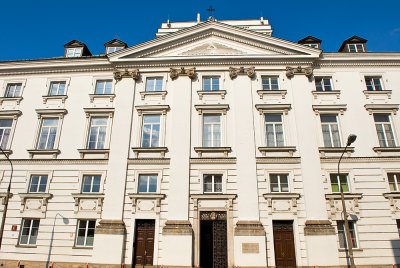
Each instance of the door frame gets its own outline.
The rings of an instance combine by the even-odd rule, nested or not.
[[[298,229],[297,220],[295,219],[279,219],[281,218],[275,219],[273,218],[271,221],[271,228],[270,230],[272,235],[272,239],[271,241],[272,245],[271,250],[272,248],[272,256],[273,264],[276,268],[276,264],[275,245],[275,241],[273,225],[274,221],[281,221],[292,222],[292,223],[293,243],[295,256],[296,267],[301,266],[301,262],[299,262],[299,257],[301,253],[302,252],[298,251],[300,247],[299,240],[298,242],[299,236],[294,235],[297,233]]]
[[[136,244],[135,247],[133,246],[135,242],[136,236],[135,237],[136,231],[136,224],[137,220],[153,220],[155,221],[154,236],[154,240],[153,261],[153,266],[154,266],[158,265],[159,245],[159,216],[155,217],[151,217],[150,215],[146,217],[142,217],[139,215],[135,215],[132,219],[132,224],[130,229],[131,233],[130,237],[131,239],[126,246],[127,246],[126,256],[130,256],[130,264],[134,267],[134,257]],[[125,256],[125,260],[128,260],[127,258]]]

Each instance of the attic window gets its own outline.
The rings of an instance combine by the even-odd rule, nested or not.
[[[303,44],[306,46],[312,47],[313,48],[317,48],[318,50],[319,46],[317,43],[309,43],[307,44]]]
[[[82,48],[80,47],[76,47],[72,48],[67,48],[66,53],[66,57],[80,57],[82,54]]]
[[[107,47],[107,53],[106,51],[107,54],[118,51],[124,48],[122,47],[115,47],[109,46],[111,47]]]
[[[356,43],[358,44],[348,44],[348,49],[350,53],[352,53],[365,52],[364,47],[364,45],[360,43]]]

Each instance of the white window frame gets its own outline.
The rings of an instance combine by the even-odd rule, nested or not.
[[[150,169],[139,169],[141,170],[136,170],[134,175],[135,189],[135,193],[140,194],[159,194],[161,191],[161,183],[163,179],[163,171],[162,169],[158,170]],[[156,175],[157,177],[157,188],[156,192],[139,192],[139,177],[142,175]]]
[[[119,46],[108,46],[106,52],[106,54],[109,54],[123,49],[123,47]]]
[[[332,171],[333,172],[328,173],[329,183],[331,191],[331,193],[340,193],[341,186],[340,181],[338,177],[337,170],[336,172]],[[349,191],[344,191],[344,193],[351,193],[352,189],[350,183],[350,179],[349,179],[351,174],[349,172],[341,171],[342,172],[338,175],[346,175],[346,182],[348,190]],[[335,179],[336,177],[336,181],[338,184],[338,191],[333,191],[332,184],[331,175],[334,175],[332,174],[336,174]]]
[[[83,52],[83,47],[73,47],[69,48],[66,48],[65,57],[68,58],[72,58],[81,57]]]
[[[23,86],[23,84],[19,82],[15,82],[17,83],[7,83],[4,95],[5,98],[17,98],[22,96]],[[19,94],[17,95],[16,96],[15,91],[16,93],[15,88],[12,95],[9,95],[10,91],[10,89],[19,86]]]
[[[196,182],[200,184],[200,192],[203,194],[226,194],[227,192],[227,185],[228,171],[224,169],[219,169],[221,170],[215,169],[201,169],[203,170],[199,170],[198,181]],[[207,175],[221,175],[222,179],[222,191],[220,192],[204,192],[204,176]]]
[[[45,91],[43,92],[43,96],[46,97],[50,97],[65,96],[67,95],[68,89],[70,82],[71,79],[67,77],[53,77],[55,78],[51,78],[47,79],[46,84]],[[64,93],[63,95],[50,95],[50,88],[52,83],[54,83],[55,82],[65,82],[65,86]]]
[[[95,234],[95,229],[94,232],[93,241],[93,245],[87,245],[87,241],[88,235],[87,237],[88,231],[89,221],[94,221],[95,223],[95,228],[96,230],[96,226],[97,220],[95,219],[77,219],[77,222],[75,236],[75,246],[78,247],[83,247],[92,248],[94,244]],[[82,245],[78,244],[78,238],[79,226],[81,221],[86,221],[85,232],[84,240],[84,244]]]
[[[204,194],[222,194],[223,192],[223,184],[224,186],[223,179],[223,174],[203,174],[202,189]],[[212,180],[211,181],[211,191],[205,191],[205,177],[207,176],[211,176]],[[219,176],[221,179],[221,191],[216,191],[216,187],[215,176]]]
[[[389,120],[389,122],[387,123],[379,123],[383,128],[384,130],[384,125],[385,125],[389,124],[391,129],[392,134],[394,139],[394,146],[388,146],[388,142],[385,131],[383,132],[386,145],[387,146],[382,146],[379,139],[377,127],[377,122],[376,122],[374,117],[373,118],[375,129],[376,136],[378,140],[379,147],[396,147],[398,143],[397,142],[396,132],[394,126],[392,119],[392,114],[390,113],[373,113],[373,116],[376,115],[384,115],[388,116]]]
[[[49,178],[48,174],[30,174],[29,180],[28,189],[27,193],[39,193],[37,194],[43,193],[47,193],[48,191],[49,182]],[[38,184],[36,191],[31,191],[32,179],[33,176],[37,176],[39,177]],[[39,191],[40,186],[42,181],[43,176],[45,176],[47,177],[45,186],[45,190],[43,191]]]
[[[264,128],[263,126],[264,132],[264,143],[266,147],[282,147],[286,146],[286,134],[284,120],[284,115],[283,113],[275,112],[265,112],[267,113],[263,113],[264,121]],[[276,130],[276,123],[279,123],[277,122],[272,122],[273,127],[274,131],[274,146],[268,146],[267,136],[267,125],[266,116],[269,115],[280,115],[281,117],[281,121],[283,137],[283,144],[282,146],[278,146],[278,142],[276,136],[277,135]]]
[[[314,80],[315,86],[315,90],[319,92],[330,92],[334,91],[334,89],[333,80],[331,76],[315,76]],[[321,83],[322,91],[318,91],[317,86],[317,79],[321,79]],[[331,89],[329,90],[326,89],[325,80],[329,80],[330,85]]]
[[[223,121],[223,114],[221,113],[210,113],[206,112],[208,113],[203,113],[202,118],[202,139],[201,146],[204,147],[214,148],[223,147]],[[205,144],[204,137],[204,130],[205,124],[204,117],[206,117],[207,116],[219,116],[220,120],[219,122],[220,130],[220,135],[219,146],[214,146],[214,144],[213,144],[210,146],[206,146]],[[214,139],[211,139],[212,143],[214,143]],[[212,133],[214,133],[213,131]]]
[[[6,97],[7,89],[9,84],[22,84],[21,87],[21,92],[20,96],[16,96],[15,98],[21,98],[23,94],[24,89],[26,85],[26,79],[11,79],[9,80],[4,80],[4,82],[2,86],[2,96],[0,97],[7,98],[13,98],[11,97]]]
[[[280,79],[279,80],[279,75],[261,75],[261,89],[264,91],[274,91],[281,90]],[[272,85],[271,80],[273,78],[277,79],[278,89],[272,89]],[[264,79],[268,79],[269,83],[269,89],[265,89],[264,86],[263,81]]]
[[[370,92],[380,92],[385,90],[385,88],[383,82],[382,76],[378,75],[366,75],[364,78],[366,90]],[[376,87],[374,79],[379,79],[380,87],[382,89],[378,90],[376,88]],[[370,79],[371,79],[371,84],[373,88],[373,90],[369,90],[367,84],[367,80]]]
[[[340,122],[339,114],[329,113],[321,113],[320,115],[319,113],[320,124],[322,137],[322,141],[323,147],[330,148],[338,148],[342,146],[342,139]],[[331,128],[332,123],[323,123],[321,117],[323,116],[335,116],[338,130],[339,140],[339,146],[334,146],[332,130],[332,126]],[[323,133],[323,125],[328,125],[329,129],[330,141],[332,146],[326,146]]]
[[[106,179],[107,173],[106,171],[92,170],[85,170],[79,172],[79,193],[82,194],[102,194],[104,191],[104,183]],[[84,176],[87,175],[92,176],[90,175],[96,176],[100,176],[100,188],[99,192],[89,193],[91,192],[82,192],[83,188]]]
[[[166,80],[165,82],[165,77],[161,75],[155,75],[153,76],[146,76],[145,83],[145,87],[144,91],[147,92],[158,92],[165,91],[165,86]],[[162,81],[161,90],[155,90],[156,88],[156,83],[154,83],[154,85],[152,89],[148,90],[147,88],[149,80]]]
[[[316,43],[306,43],[308,44],[303,44],[303,45],[313,48],[319,49],[319,45]]]
[[[202,91],[208,91],[206,92],[215,91],[221,91],[221,76],[219,75],[202,75],[202,83],[201,88],[202,86]],[[209,79],[210,81],[210,90],[206,90],[205,87],[205,81]],[[217,79],[218,81],[218,89],[214,89],[212,88],[216,85],[212,83],[213,79]]]
[[[109,119],[110,120],[108,116],[91,116],[90,118],[87,135],[87,140],[85,148],[89,150],[99,150],[106,149],[108,148],[107,141],[107,137],[108,133],[107,132],[109,123]],[[90,137],[92,133],[92,128],[96,128],[97,130],[95,145],[95,148],[90,148]],[[98,148],[99,142],[99,137],[100,135],[99,130],[104,127],[105,127],[105,135],[102,148]],[[107,121],[105,125],[97,125],[91,124],[97,119],[104,119]]]
[[[25,189],[25,193],[31,193],[35,194],[36,193],[38,194],[49,193],[50,184],[53,178],[53,172],[48,170],[30,170],[32,171],[28,171],[26,177]],[[46,191],[44,192],[30,192],[31,177],[33,176],[37,176],[38,175],[43,175],[47,176],[47,180]]]
[[[21,222],[20,232],[18,240],[18,245],[22,245],[33,246],[37,244],[37,238],[39,233],[40,223],[40,219],[36,218],[23,218]],[[28,237],[27,243],[21,243],[22,235],[24,227],[25,221],[26,221],[29,220],[31,221],[29,226]],[[37,234],[36,238],[35,243],[30,243],[30,242],[32,238],[32,231],[33,221],[38,221],[39,223],[37,229]]]
[[[113,79],[109,78],[110,79],[105,79],[97,78],[94,84],[94,95],[108,95],[113,94],[114,90],[114,83]],[[97,92],[97,84],[103,82],[105,82],[103,89],[102,87],[102,92]],[[105,88],[106,83],[110,83],[111,85],[111,91],[109,93],[105,93]]]
[[[144,115],[160,115],[160,129],[159,146],[157,147],[165,147],[166,126],[167,114],[168,109],[169,111],[169,106],[165,106],[163,105],[160,107],[156,106],[148,106],[136,107],[136,108],[138,112],[137,132],[136,147],[141,148],[158,148],[156,147],[142,147],[142,133],[143,129]]]
[[[157,114],[150,114],[146,113],[141,116],[142,118],[141,130],[140,139],[140,147],[143,148],[155,148],[162,147],[161,144],[162,119],[162,115],[161,113]],[[159,129],[158,146],[151,146],[151,145],[153,141],[153,125],[156,125],[156,123],[145,123],[145,118],[150,116],[157,116],[159,117],[159,121],[158,126],[159,124]],[[151,125],[151,133],[150,137],[149,146],[143,146],[144,138],[144,131],[145,125]]]
[[[137,189],[137,193],[140,194],[154,194],[158,193],[159,189],[158,188],[158,180],[159,182],[158,174],[156,173],[140,173],[139,175],[138,173]],[[140,187],[140,179],[142,176],[145,177],[147,177],[146,190],[147,191],[139,191]],[[156,189],[157,190],[149,192],[150,182],[150,177],[153,177],[151,176],[155,176],[156,184]]]
[[[347,44],[348,48],[348,51],[351,53],[365,52],[365,49],[363,44],[361,43],[355,43],[353,44]],[[361,50],[357,47],[360,46],[361,46],[362,49]],[[355,48],[353,50],[355,51],[350,51],[352,50],[351,47]]]
[[[35,150],[53,150],[58,149],[58,142],[60,134],[61,120],[62,120],[60,117],[56,116],[43,116],[42,118],[41,116],[39,130],[36,142]],[[47,145],[49,140],[50,134],[48,133],[46,140],[46,144],[45,148],[39,148],[41,138],[43,129],[46,128],[53,129],[54,127],[55,126],[48,127],[44,127],[43,124],[45,120],[50,120],[52,119],[56,119],[58,120],[56,128],[56,135],[54,139],[54,143],[52,147],[53,148],[47,148]]]
[[[48,89],[48,93],[47,96],[65,96],[66,94],[66,81],[51,81]],[[56,91],[57,91],[56,94],[52,94],[52,86],[54,85],[58,85]],[[64,89],[63,94],[59,94],[60,86],[62,84],[64,85]]]
[[[399,192],[400,190],[400,171],[387,171],[386,174],[388,185],[389,191],[392,192]],[[395,189],[393,191],[390,187],[390,175],[393,175]]]
[[[82,178],[81,189],[80,193],[85,194],[98,194],[102,192],[101,185],[102,187],[102,178],[101,174],[85,174],[81,176],[83,177]],[[97,176],[100,178],[99,183],[99,191],[93,191],[93,185],[94,187],[93,179],[94,177],[98,177]],[[84,191],[85,179],[85,178],[90,177],[92,178],[91,180],[90,187],[90,191]]]
[[[18,116],[10,117],[0,116],[0,120],[12,120],[12,125],[11,123],[10,131],[7,142],[6,143],[4,146],[4,148],[2,147],[0,147],[4,150],[8,150],[11,146],[14,132],[17,119],[16,121],[16,117]],[[4,134],[0,138],[0,146],[2,145],[3,141]],[[7,128],[3,128],[1,129],[5,129]]]
[[[345,226],[344,220],[339,220],[336,222],[337,224],[338,237],[339,247],[340,249],[344,249],[347,248],[347,239],[346,235]],[[360,241],[358,235],[357,226],[356,221],[351,221],[348,221],[350,230],[351,228],[351,224],[353,224],[354,236],[356,244],[356,246],[355,247],[353,243],[353,248],[355,249],[359,249],[360,247]],[[344,243],[345,241],[345,247],[341,247],[340,243],[339,230],[339,221],[342,225],[343,229],[343,234],[345,238]],[[351,233],[351,230],[350,231]]]
[[[268,185],[270,194],[271,193],[291,193],[291,186],[290,177],[290,173],[286,172],[287,173],[281,172],[269,172],[268,175],[268,180],[269,184]],[[277,176],[278,180],[278,186],[279,190],[274,192],[271,184],[272,184],[271,176]],[[282,191],[282,187],[281,178],[282,175],[286,175],[287,181],[288,186],[287,184],[288,191]]]
[[[38,109],[36,111],[38,115],[38,121],[35,136],[34,142],[32,148],[35,148],[35,150],[56,150],[59,148],[59,144],[64,116],[66,114],[66,110],[64,109],[57,109],[53,110],[49,109]],[[52,118],[58,119],[57,133],[55,139],[54,144],[52,149],[38,149],[38,146],[40,138],[40,134],[41,132],[43,119],[49,119]]]

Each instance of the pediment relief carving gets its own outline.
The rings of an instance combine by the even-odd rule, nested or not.
[[[246,51],[242,51],[222,44],[213,42],[209,42],[209,43],[201,45],[197,47],[188,50],[179,54],[179,55],[186,56],[193,56],[212,55],[241,55],[248,54]]]

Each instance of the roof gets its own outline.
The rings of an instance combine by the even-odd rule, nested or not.
[[[322,41],[322,40],[317,38],[313,36],[308,36],[304,38],[299,40],[298,43],[302,44],[303,43],[319,43],[319,45]]]
[[[363,38],[355,35],[343,41],[342,45],[340,46],[339,51],[342,51],[346,44],[363,43],[365,44],[368,40],[367,40]]]
[[[118,39],[113,39],[109,41],[104,44],[105,47],[114,46],[121,46],[126,47],[128,46],[127,43],[124,42]]]
[[[78,41],[80,40],[73,40],[65,44],[64,47],[65,48],[81,47],[83,48],[82,55],[83,56],[90,56],[92,55],[90,51],[86,45],[85,43]]]

